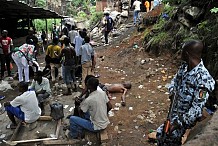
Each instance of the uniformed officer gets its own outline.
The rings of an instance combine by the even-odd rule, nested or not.
[[[167,139],[166,144],[161,143],[163,139],[162,134],[164,124],[161,125],[157,130],[156,138],[159,146],[165,145],[169,146],[176,145],[181,145],[182,138],[186,131],[186,129],[189,129],[195,125],[197,121],[201,118],[203,108],[209,96],[209,92],[212,92],[214,89],[215,81],[204,66],[203,62],[201,58],[203,47],[202,41],[193,40],[185,43],[182,47],[182,60],[183,62],[174,78],[173,79],[169,87],[170,97],[171,97],[175,94],[177,95],[175,103],[176,105],[171,114],[172,119],[170,122],[170,133]]]

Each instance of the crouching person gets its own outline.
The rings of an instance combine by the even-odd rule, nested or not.
[[[99,83],[98,79],[94,78],[90,78],[87,82],[87,87],[89,91],[89,96],[80,104],[80,108],[79,112],[81,116],[83,113],[83,116],[79,117],[75,116],[71,116],[70,119],[70,136],[74,139],[80,138],[84,136],[83,131],[86,130],[90,131],[91,132],[97,132],[106,128],[109,123],[110,123],[108,118],[107,115],[107,105],[111,106],[111,105],[107,96],[105,92],[100,90],[97,90]]]
[[[22,82],[20,82],[19,85],[19,91],[23,93],[21,95],[16,97],[15,99],[10,102],[8,102],[4,103],[5,109],[7,112],[7,114],[12,123],[10,126],[11,130],[12,129],[16,128],[17,124],[15,118],[15,117],[24,122],[28,123],[32,123],[36,121],[40,116],[41,115],[41,111],[39,107],[38,108],[38,103],[36,95],[34,91],[29,91],[28,88],[28,83]]]
[[[38,71],[35,75],[31,85],[29,88],[30,90],[34,90],[36,94],[39,104],[39,108],[40,107],[42,111],[41,115],[44,115],[45,113],[44,107],[44,103],[45,99],[46,99],[50,96],[51,92],[49,80],[47,78],[43,77],[43,73],[42,71]]]

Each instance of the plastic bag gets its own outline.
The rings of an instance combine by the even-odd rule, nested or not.
[[[54,120],[58,120],[64,117],[63,104],[59,103],[54,103],[50,105],[51,109],[51,115],[50,115]]]

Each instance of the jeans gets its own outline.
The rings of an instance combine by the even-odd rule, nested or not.
[[[5,109],[8,113],[12,114],[19,119],[23,121],[24,121],[25,117],[24,119],[25,115],[24,117],[24,112],[21,111],[20,107],[6,106]]]
[[[105,40],[105,44],[108,44],[108,36],[110,32],[111,31],[105,31],[104,34]]]
[[[8,74],[8,76],[11,76],[10,65],[11,59],[10,54],[4,55],[5,54],[0,54],[1,68],[1,77],[4,77],[5,67],[5,63],[7,68]]]
[[[66,66],[62,65],[62,68],[63,80],[66,85],[69,85],[73,80],[75,82],[76,79],[75,78],[75,70],[74,66]],[[74,75],[72,75],[73,73]]]
[[[134,24],[136,24],[137,19],[140,19],[138,17],[139,11],[137,10],[135,10],[134,13],[133,17],[134,15]]]
[[[70,134],[72,138],[77,138],[82,135],[83,135],[83,131],[86,130],[93,132],[98,132],[98,130],[94,130],[94,124],[89,120],[91,119],[87,119],[88,118],[88,114],[86,114],[85,117],[86,119],[81,118],[82,117],[72,116],[70,118]]]

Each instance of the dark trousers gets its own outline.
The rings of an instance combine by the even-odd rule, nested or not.
[[[108,36],[110,32],[111,31],[105,31],[104,34],[105,39],[105,43],[108,44]]]
[[[5,55],[3,54],[0,55],[1,67],[1,77],[4,77],[5,67],[5,62],[6,64],[7,69],[8,73],[8,76],[11,76],[10,65],[11,61],[11,57],[10,54]]]

